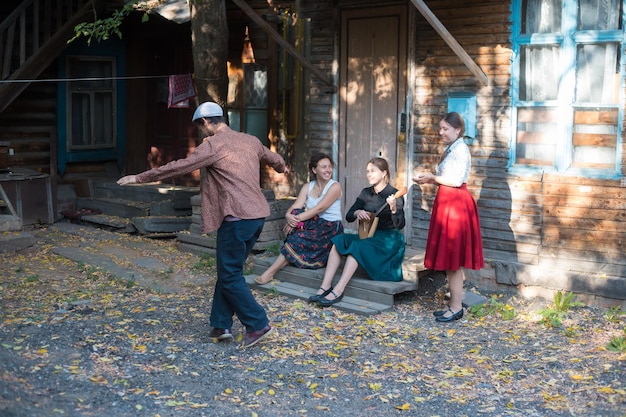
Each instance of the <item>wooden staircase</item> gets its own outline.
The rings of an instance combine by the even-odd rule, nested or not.
[[[423,267],[423,251],[411,249],[407,247],[403,264],[403,272],[404,280],[400,282],[392,282],[374,281],[370,279],[365,271],[359,268],[345,289],[345,295],[342,301],[332,307],[345,311],[363,315],[371,315],[392,309],[394,305],[396,296],[405,292],[417,291],[420,277],[431,273]],[[276,274],[273,281],[264,285],[259,285],[254,282],[254,278],[261,274],[273,263],[276,258],[266,252],[256,255],[253,262],[253,274],[244,276],[248,285],[261,291],[274,292],[290,297],[306,300],[318,290],[322,281],[325,269],[312,270],[302,269],[291,266],[286,266]],[[333,282],[337,282],[343,268],[339,268]]]
[[[107,1],[101,0],[25,0],[0,23],[0,80],[0,114],[26,89],[33,79],[37,78],[58,56],[65,48],[68,42],[74,35],[74,28],[77,24],[93,18],[105,9]]]
[[[125,233],[138,233],[146,237],[162,238],[167,237],[175,237],[176,233],[189,228],[192,214],[191,198],[199,192],[198,187],[186,187],[163,184],[139,184],[128,186],[119,186],[114,181],[104,180],[92,180],[90,186],[91,197],[78,197],[75,204],[76,210],[63,214],[70,219],[94,226]]]

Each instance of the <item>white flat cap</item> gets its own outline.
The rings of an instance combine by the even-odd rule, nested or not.
[[[213,102],[205,102],[200,104],[195,111],[193,116],[192,121],[196,121],[198,119],[206,117],[212,117],[223,116],[223,109],[217,104]]]

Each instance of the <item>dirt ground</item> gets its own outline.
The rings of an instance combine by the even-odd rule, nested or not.
[[[607,348],[624,335],[626,317],[617,311],[575,305],[554,316],[556,323],[542,321],[541,309],[555,307],[554,303],[486,293],[491,301],[456,323],[442,324],[435,322],[431,312],[442,304],[441,277],[423,282],[419,292],[401,294],[393,310],[374,316],[358,316],[329,308],[324,310],[300,300],[255,292],[256,297],[267,310],[276,333],[266,341],[245,350],[239,349],[242,328],[239,323],[233,328],[237,340],[226,344],[207,337],[214,273],[213,259],[178,251],[174,240],[150,240],[132,236],[117,236],[90,228],[68,234],[51,227],[31,230],[39,244],[17,253],[0,253],[0,417],[93,416],[311,416],[626,416],[626,346],[613,351]],[[77,253],[87,260],[106,255],[112,262],[105,268],[74,260]]]

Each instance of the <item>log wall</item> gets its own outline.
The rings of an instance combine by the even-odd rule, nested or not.
[[[489,86],[481,85],[422,16],[417,12],[413,88],[413,119],[415,168],[432,171],[443,148],[437,131],[440,118],[447,110],[447,95],[452,92],[470,92],[477,96],[477,136],[470,148],[472,155],[472,169],[468,187],[476,199],[479,207],[487,269],[492,269],[492,284],[512,284],[520,288],[531,286],[569,290],[584,294],[625,300],[626,256],[622,246],[626,236],[626,189],[623,181],[594,179],[542,173],[538,170],[524,175],[512,175],[507,168],[509,164],[511,59],[511,2],[496,0],[432,0],[425,2],[490,79]],[[430,209],[437,190],[434,186],[414,187],[412,240],[418,246],[424,246],[430,218]],[[480,281],[479,276],[470,272],[467,276]],[[626,148],[622,140],[622,155],[626,155]]]

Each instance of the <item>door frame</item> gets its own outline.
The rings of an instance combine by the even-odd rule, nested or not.
[[[396,147],[395,161],[390,161],[393,177],[392,185],[396,187],[407,186],[410,190],[410,185],[413,156],[411,117],[410,113],[412,94],[409,85],[410,76],[413,72],[410,58],[411,52],[414,48],[414,42],[410,41],[409,33],[415,33],[414,25],[409,24],[411,20],[416,18],[415,11],[407,5],[395,5],[339,10],[339,67],[337,83],[340,89],[344,86],[347,75],[347,67],[343,64],[347,59],[347,20],[355,18],[370,18],[394,16],[398,16],[401,23],[398,39],[399,43],[397,104]],[[343,184],[345,175],[342,171],[345,155],[343,149],[345,149],[345,123],[347,104],[340,92],[336,95],[338,114],[336,127],[337,137],[336,155],[338,180]],[[411,216],[411,203],[409,195],[405,199],[405,214],[407,215],[405,233],[407,244],[410,244]],[[404,125],[405,129],[403,139],[400,138],[400,117],[403,112],[406,116]],[[353,202],[346,201],[347,207],[343,207],[345,212]]]

